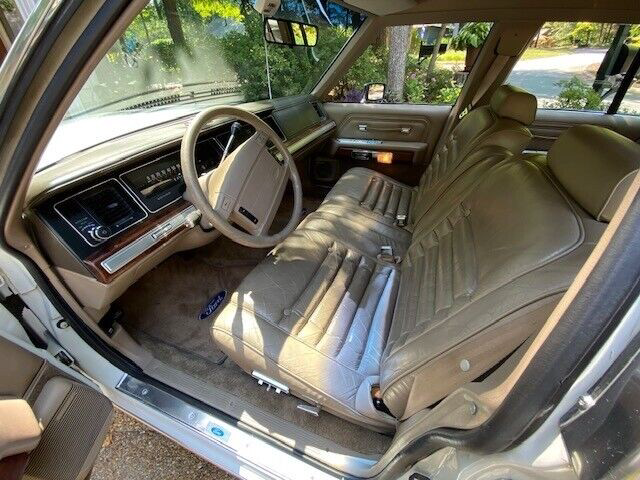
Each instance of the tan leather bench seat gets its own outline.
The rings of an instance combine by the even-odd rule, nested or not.
[[[493,94],[489,105],[475,108],[459,122],[433,157],[416,188],[411,187],[372,170],[360,167],[351,169],[342,176],[326,197],[319,211],[334,211],[336,207],[347,207],[356,213],[388,225],[395,225],[398,214],[406,215],[406,224],[411,227],[438,196],[438,192],[445,188],[471,163],[468,158],[469,154],[490,146],[501,147],[514,154],[520,153],[530,142],[532,137],[527,127],[534,121],[537,109],[536,97],[521,89],[508,85],[502,85]]]
[[[400,264],[377,258],[372,238],[341,232],[348,224],[326,228],[332,220],[324,213],[313,214],[248,275],[212,324],[212,334],[217,345],[248,373],[257,372],[288,386],[291,393],[346,419],[379,430],[392,431],[398,419],[408,418],[490,369],[538,329],[567,288],[605,228],[630,181],[640,165],[640,145],[603,128],[583,126],[570,129],[558,139],[547,156],[494,151],[466,168],[432,203],[414,225]],[[371,386],[378,385],[391,416],[372,407]]]

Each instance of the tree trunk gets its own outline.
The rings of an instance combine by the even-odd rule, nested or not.
[[[394,27],[389,27],[389,48],[388,71],[387,81],[390,100],[396,102],[402,102],[404,99],[404,87],[407,58],[409,47],[411,26],[396,26]]]
[[[180,18],[177,11],[176,0],[162,0],[164,8],[168,29],[173,42],[177,47],[186,49],[186,41],[184,35]]]
[[[427,70],[427,78],[430,78],[435,68],[437,58],[447,26],[447,24],[442,24],[434,45],[434,49],[431,56]]]
[[[379,32],[376,36],[375,40],[372,43],[373,48],[376,50],[387,46],[387,37],[388,29],[384,28],[379,31]]]

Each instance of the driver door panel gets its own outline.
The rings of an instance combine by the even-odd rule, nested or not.
[[[0,412],[20,411],[20,415],[15,414],[1,420],[5,427],[0,430],[0,443],[7,455],[0,459],[0,478],[5,479],[19,478],[45,480],[83,479],[88,477],[110,425],[113,411],[111,402],[98,391],[70,377],[47,360],[27,349],[0,335],[0,356],[3,360],[3,366],[0,370],[0,402],[8,402],[0,405]],[[22,410],[15,410],[16,405],[21,406]]]

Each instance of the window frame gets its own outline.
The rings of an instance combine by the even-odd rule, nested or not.
[[[631,86],[637,73],[640,68],[640,48],[636,53],[632,61],[628,70],[622,80],[620,86],[616,92],[613,99],[606,112],[609,115],[617,114],[623,100],[628,90]]]

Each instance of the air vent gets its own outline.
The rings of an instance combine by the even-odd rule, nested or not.
[[[92,192],[83,199],[85,208],[91,213],[94,218],[107,228],[120,224],[123,220],[125,221],[132,217],[133,210],[129,202],[112,186],[106,185]]]
[[[313,102],[312,105],[315,110],[322,121],[326,119],[326,115],[324,111],[320,106],[318,102]]]
[[[114,236],[147,217],[147,213],[143,209],[116,179],[111,178],[90,188],[70,196],[56,203],[54,208],[76,233],[80,235],[90,246],[96,246]]]

